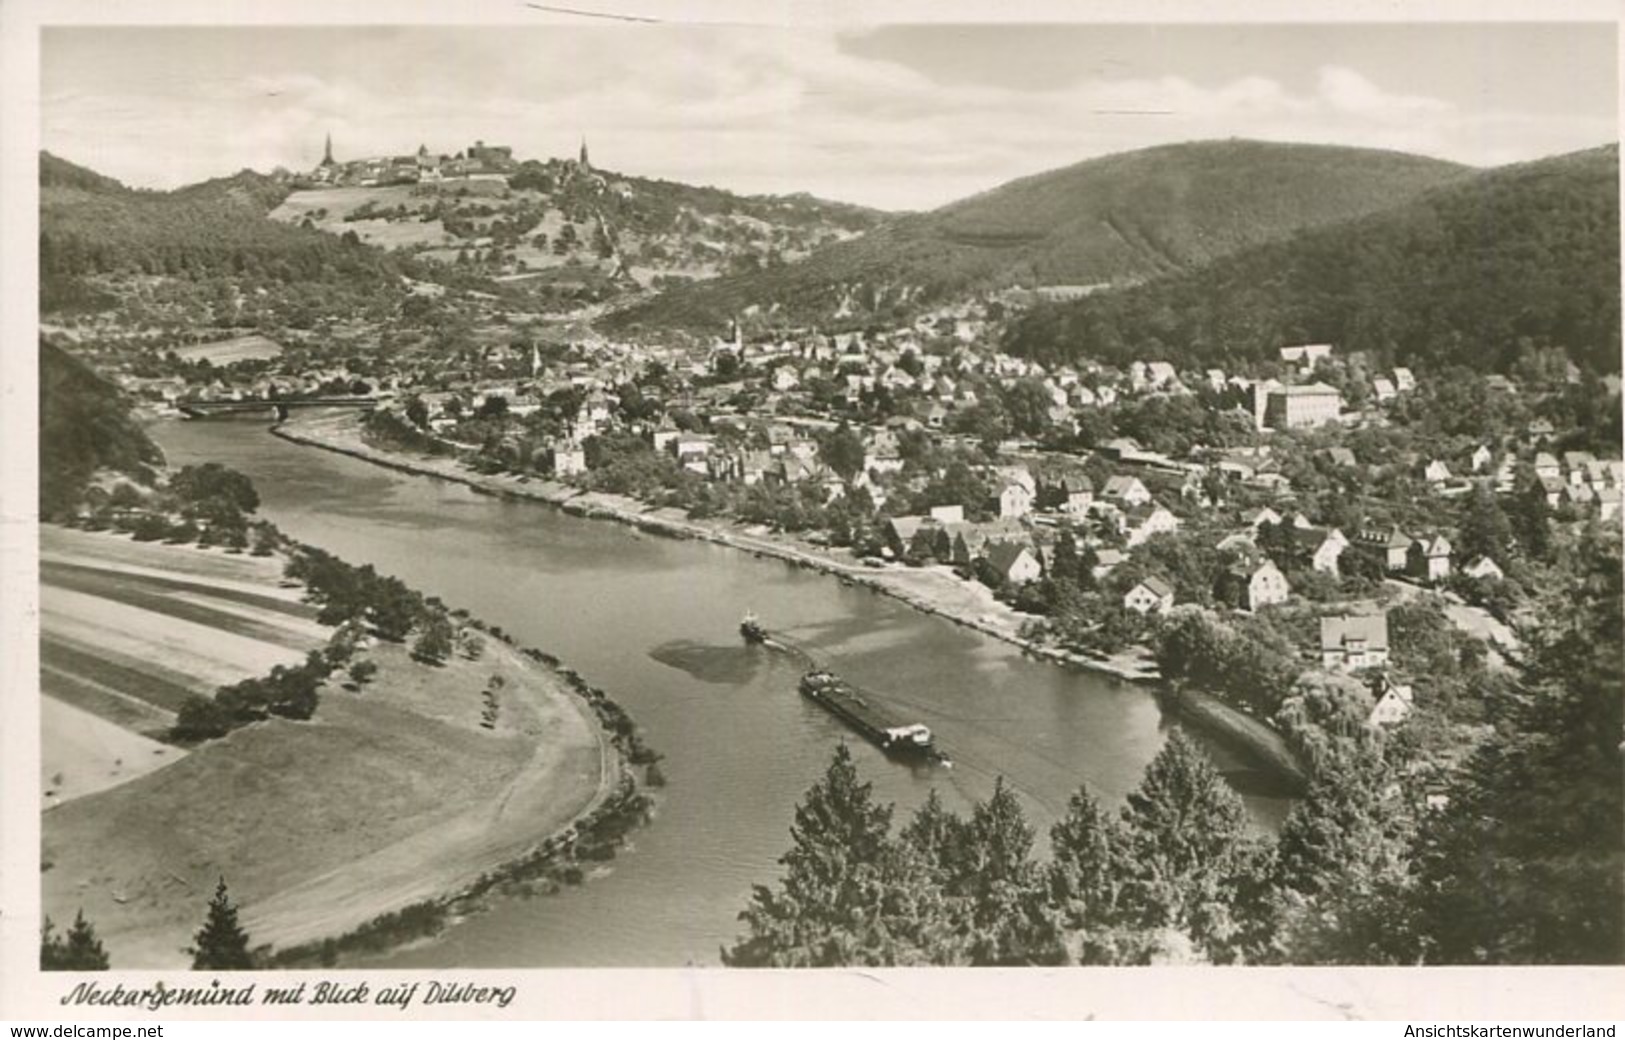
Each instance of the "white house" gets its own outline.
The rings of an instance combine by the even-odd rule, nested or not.
[[[1001,518],[1019,518],[1027,515],[1032,511],[1033,492],[1021,483],[1012,482],[1005,485],[999,494],[999,514]]]
[[[1368,614],[1325,617],[1320,619],[1320,645],[1322,665],[1325,669],[1345,672],[1385,665],[1389,657],[1388,625],[1385,614]]]
[[[1174,590],[1164,581],[1154,575],[1137,582],[1124,596],[1123,603],[1124,608],[1143,614],[1152,613],[1163,613],[1172,607],[1174,600]]]
[[[1468,563],[1463,569],[1463,573],[1469,577],[1480,579],[1494,579],[1498,580],[1504,578],[1504,573],[1494,560],[1485,556],[1480,556]]]
[[[1412,572],[1430,582],[1440,582],[1449,577],[1453,547],[1443,535],[1436,535],[1430,538],[1424,537],[1413,541],[1410,547],[1408,564]]]
[[[1036,556],[1023,544],[1012,542],[997,542],[990,547],[987,558],[989,563],[1004,582],[1010,585],[1019,585],[1034,581],[1042,576],[1042,567]]]
[[[1294,527],[1293,532],[1299,544],[1309,550],[1312,569],[1335,577],[1339,575],[1339,560],[1350,543],[1338,528]]]
[[[584,450],[580,445],[573,442],[564,442],[554,449],[553,458],[553,472],[556,477],[567,478],[586,472],[587,468]]]
[[[1285,576],[1273,562],[1266,559],[1246,574],[1245,594],[1247,610],[1255,611],[1264,606],[1286,602],[1290,594],[1290,586]]]
[[[1151,502],[1152,495],[1144,484],[1137,477],[1120,475],[1108,479],[1101,492],[1101,498],[1123,507],[1130,507]]]
[[[1153,536],[1160,533],[1170,533],[1178,529],[1179,521],[1169,510],[1161,505],[1136,507],[1125,512],[1123,528],[1128,546],[1133,547],[1143,543]]]
[[[1368,724],[1375,727],[1382,727],[1396,725],[1404,721],[1410,714],[1414,703],[1413,689],[1410,685],[1389,684],[1378,699],[1367,719]]]

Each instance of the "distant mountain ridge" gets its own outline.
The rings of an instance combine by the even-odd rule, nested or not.
[[[1089,357],[1118,362],[1142,358],[1195,366],[1263,356],[1285,342],[1329,342],[1402,364],[1417,362],[1505,370],[1523,353],[1542,346],[1559,347],[1593,373],[1620,369],[1620,272],[1617,144],[1486,171],[1435,188],[1389,209],[1235,253],[1196,270],[1066,304],[1037,307],[1009,330],[1007,350],[1049,362]]]
[[[779,306],[791,320],[847,315],[880,315],[969,291],[1011,286],[1127,284],[1193,268],[1246,247],[1386,208],[1423,191],[1475,173],[1471,167],[1398,152],[1236,140],[1167,145],[1097,158],[1015,181],[929,212],[897,218],[858,238],[822,248],[804,260],[778,269],[677,290],[608,319],[614,328],[717,325],[752,304]]]

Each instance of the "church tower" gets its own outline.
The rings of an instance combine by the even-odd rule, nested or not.
[[[324,156],[321,165],[325,167],[336,165],[332,153],[332,146],[331,133],[329,132],[326,137]]]

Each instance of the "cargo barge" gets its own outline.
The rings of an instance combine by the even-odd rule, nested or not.
[[[800,682],[800,693],[821,705],[847,723],[861,735],[888,753],[900,757],[952,765],[948,756],[936,747],[930,729],[921,723],[904,723],[892,718],[881,708],[866,700],[858,690],[834,673],[820,670],[807,673]]]

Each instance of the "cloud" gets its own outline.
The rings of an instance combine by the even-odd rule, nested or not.
[[[1460,110],[1442,99],[1388,89],[1357,69],[1329,64],[1296,90],[1264,70],[1224,82],[1202,83],[1178,74],[1118,79],[1095,67],[1070,84],[1039,90],[975,83],[943,84],[901,64],[858,56],[832,31],[805,28],[641,26],[581,29],[412,29],[255,37],[247,30],[238,47],[176,46],[166,60],[162,41],[139,62],[122,59],[117,32],[57,64],[47,41],[46,146],[135,183],[168,186],[249,167],[311,166],[330,131],[340,156],[408,152],[422,142],[437,150],[457,151],[478,138],[510,144],[523,156],[566,155],[585,134],[599,163],[628,172],[761,192],[805,191],[893,208],[925,208],[1023,175],[1112,152],[1181,140],[1237,136],[1393,148],[1483,164],[1520,159],[1596,144],[1615,133],[1599,119]]]

